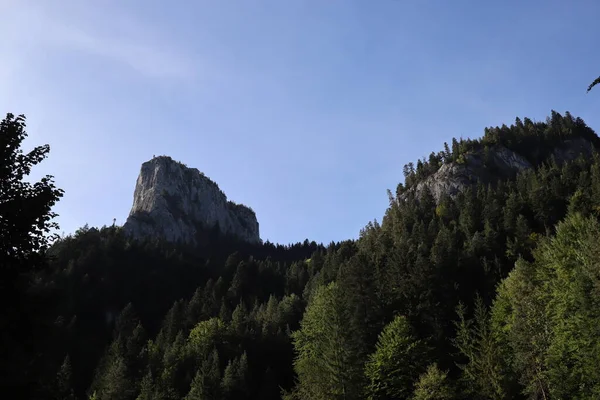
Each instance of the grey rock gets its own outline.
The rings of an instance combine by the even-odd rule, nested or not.
[[[259,225],[254,211],[248,207],[229,201],[218,185],[195,168],[190,168],[166,156],[160,156],[143,163],[135,186],[133,205],[128,218],[123,227],[124,231],[135,238],[157,238],[171,242],[196,243],[198,229],[209,229],[217,225],[222,233],[232,236],[247,242],[260,243]]]
[[[444,194],[453,198],[466,188],[481,182],[485,184],[512,177],[522,171],[533,167],[527,159],[503,146],[490,147],[486,162],[483,149],[465,154],[463,163],[454,162],[442,165],[435,173],[417,184],[399,197],[398,201],[405,201],[409,193],[414,193],[418,199],[428,188],[437,204]],[[594,150],[593,144],[582,138],[571,138],[563,141],[553,150],[552,155],[558,164],[576,159],[581,155],[590,156]]]
[[[574,160],[583,154],[587,157],[591,156],[594,150],[594,147],[592,143],[582,138],[577,138],[564,140],[561,145],[554,149],[553,154],[558,163]]]

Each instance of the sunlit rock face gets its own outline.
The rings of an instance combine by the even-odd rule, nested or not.
[[[195,243],[198,230],[218,227],[222,234],[232,236],[247,242],[256,243],[260,242],[258,221],[254,212],[248,207],[228,201],[226,195],[219,189],[218,185],[195,168],[190,168],[166,156],[160,156],[143,163],[135,187],[133,205],[128,218],[122,229],[135,238],[155,238],[172,242]]]
[[[463,163],[454,162],[442,165],[437,172],[417,184],[398,199],[403,200],[412,192],[418,199],[427,188],[437,203],[445,195],[453,197],[466,188],[479,183],[492,183],[498,180],[512,177],[522,171],[533,167],[527,159],[503,146],[495,146],[489,150],[486,161],[483,150],[472,152],[465,154]],[[552,155],[558,164],[573,160],[581,155],[590,156],[594,150],[593,144],[582,138],[575,138],[565,140],[553,150]]]

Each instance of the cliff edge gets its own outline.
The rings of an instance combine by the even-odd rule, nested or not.
[[[436,172],[419,182],[399,196],[399,200],[406,200],[407,196],[412,193],[418,199],[424,191],[429,190],[437,204],[443,196],[447,195],[453,198],[466,188],[471,187],[480,182],[485,184],[497,182],[499,180],[513,178],[517,173],[536,167],[525,156],[500,145],[492,146],[486,153],[483,149],[467,152],[462,157],[462,162],[452,162],[442,165]],[[560,141],[550,152],[557,164],[575,160],[578,156],[590,157],[594,150],[594,144],[585,138],[577,137]]]
[[[215,183],[195,168],[191,168],[166,156],[159,156],[142,164],[140,173],[135,186],[133,205],[123,229],[127,233],[136,238],[155,238],[172,242],[195,243],[198,231],[202,229],[210,229],[217,226],[222,234],[235,237],[244,241],[254,243],[260,243],[259,225],[254,211],[248,207],[231,202]]]

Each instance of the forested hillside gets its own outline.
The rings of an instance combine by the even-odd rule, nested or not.
[[[390,203],[381,222],[369,222],[358,239],[324,245],[308,241],[289,246],[244,243],[212,229],[198,246],[175,245],[157,241],[133,241],[117,226],[97,228],[84,227],[72,235],[58,239],[45,253],[46,266],[26,273],[19,305],[31,334],[24,351],[4,360],[21,360],[11,382],[29,398],[84,399],[347,399],[600,399],[600,247],[600,155],[595,152],[562,158],[564,143],[583,140],[594,149],[600,148],[600,139],[581,119],[553,112],[545,122],[517,119],[513,125],[487,128],[479,140],[453,140],[440,151],[404,168],[404,180],[390,197]],[[485,160],[501,146],[525,158],[532,167],[511,175],[496,174],[494,179],[475,179],[456,194],[435,198],[423,183],[445,165],[464,165],[477,153]],[[5,119],[2,126],[2,139],[12,133]],[[14,164],[14,158],[3,157],[1,163]]]

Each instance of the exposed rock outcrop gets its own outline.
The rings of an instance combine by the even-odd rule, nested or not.
[[[221,233],[239,238],[244,241],[255,243],[260,242],[259,227],[254,211],[245,206],[228,201],[226,195],[219,189],[218,185],[195,168],[190,168],[166,156],[159,156],[142,164],[135,188],[133,206],[123,229],[135,238],[158,238],[172,242],[195,243],[199,229],[209,229],[218,224]]]
[[[437,203],[444,194],[454,197],[464,189],[479,182],[490,183],[515,176],[516,174],[533,166],[525,157],[503,146],[495,146],[489,150],[488,155],[484,153],[483,149],[464,154],[464,162],[460,163],[454,162],[442,165],[435,173],[417,184],[400,196],[399,200],[404,200],[409,193],[414,193],[417,198],[428,188]],[[591,156],[594,149],[593,144],[583,138],[573,138],[562,141],[553,151],[552,155],[558,164],[577,159],[580,155]]]

